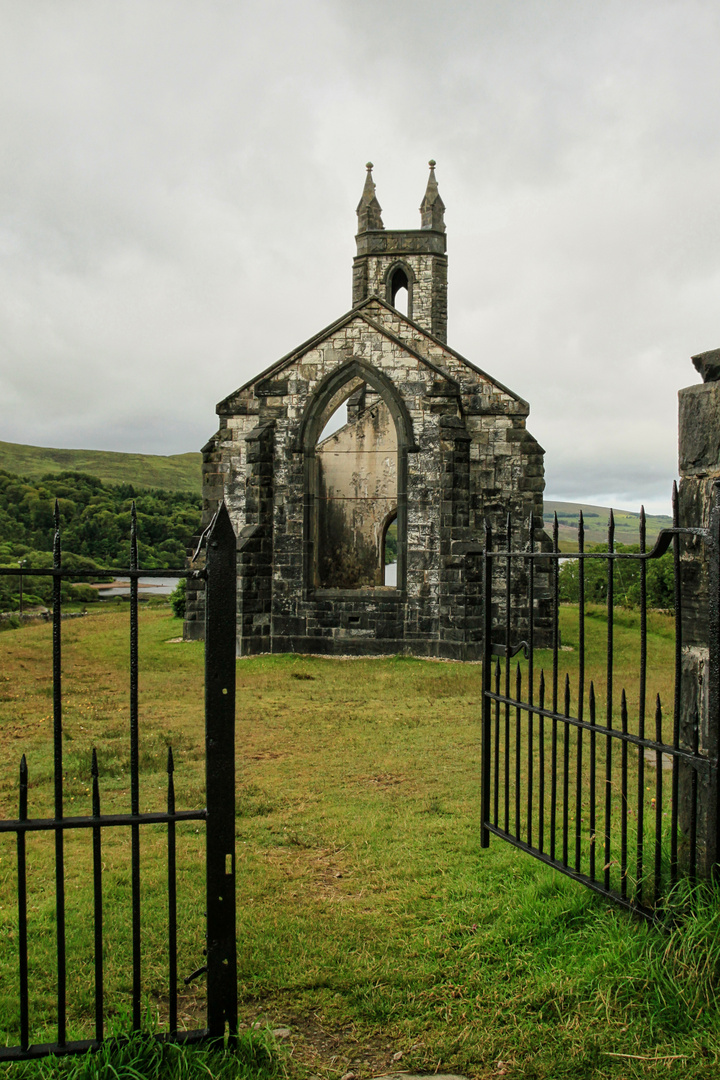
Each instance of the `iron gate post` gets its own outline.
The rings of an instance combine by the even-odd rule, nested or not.
[[[227,1026],[231,1039],[237,1034],[237,970],[235,872],[235,677],[236,655],[236,538],[227,509],[223,502],[207,535],[205,669],[206,778],[207,821],[206,832],[207,936],[207,1026],[210,1037],[223,1038]]]
[[[490,834],[487,827],[490,817],[491,740],[491,705],[489,695],[491,684],[492,642],[492,561],[490,552],[492,537],[490,525],[486,521],[484,531],[484,547],[482,557],[483,637],[482,648],[482,726],[481,749],[481,848],[489,847]]]
[[[718,755],[720,748],[720,505],[718,501],[720,488],[715,484],[713,506],[710,514],[708,552],[708,644],[709,648],[706,731],[706,746],[709,760],[708,795],[706,826],[706,867],[710,874],[717,879],[720,868],[720,786],[718,782]]]

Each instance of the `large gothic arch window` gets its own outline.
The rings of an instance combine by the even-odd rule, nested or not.
[[[411,444],[411,424],[398,393],[387,379],[369,365],[354,360],[323,383],[306,413],[302,438],[305,461],[305,535],[306,539],[305,582],[307,589],[332,589],[403,588],[404,582],[406,519],[405,484],[407,447]],[[387,526],[391,519],[397,522],[397,556],[396,579],[391,582],[385,568]],[[331,418],[344,406],[347,411],[346,422],[334,430]]]

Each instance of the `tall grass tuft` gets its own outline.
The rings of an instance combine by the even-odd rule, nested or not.
[[[242,1034],[235,1048],[219,1048],[211,1045],[181,1045],[157,1041],[152,1035],[142,1033],[123,1039],[105,1041],[97,1052],[75,1057],[52,1057],[37,1061],[24,1062],[9,1066],[3,1075],[9,1080],[207,1080],[208,1076],[216,1080],[274,1080],[285,1073],[281,1060],[271,1036],[266,1032],[254,1031]]]

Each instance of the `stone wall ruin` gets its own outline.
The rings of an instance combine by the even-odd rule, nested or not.
[[[219,429],[203,450],[203,520],[206,525],[224,499],[238,536],[238,653],[301,652],[348,654],[409,653],[461,659],[479,658],[483,623],[477,551],[487,519],[499,533],[510,515],[520,526],[515,541],[527,545],[527,520],[534,514],[536,544],[542,544],[543,450],[527,430],[528,403],[445,344],[447,324],[447,263],[444,212],[432,166],[418,230],[385,231],[370,169],[358,211],[357,255],[353,267],[353,306],[350,311],[218,404]],[[383,584],[383,540],[390,521],[397,523],[396,583]],[[188,595],[185,637],[202,637],[203,601],[201,582]],[[346,402],[347,422],[329,438],[323,435],[329,419]],[[535,603],[538,633],[550,619],[541,598]],[[495,619],[502,620],[504,593],[499,587],[492,599]],[[525,594],[522,569],[513,583],[513,604]],[[401,288],[407,295],[407,317],[393,305]]]

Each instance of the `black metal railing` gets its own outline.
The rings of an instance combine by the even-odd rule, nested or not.
[[[58,509],[56,505],[52,568],[31,570],[32,577],[53,577],[52,640],[52,755],[53,817],[32,817],[28,803],[28,788],[33,776],[24,753],[20,763],[18,818],[0,821],[0,832],[17,834],[17,1010],[19,1021],[19,1044],[0,1046],[0,1060],[14,1060],[95,1049],[106,1036],[107,1003],[104,964],[106,920],[104,895],[103,838],[106,830],[130,830],[131,947],[130,1027],[141,1030],[144,1009],[140,829],[153,825],[166,826],[167,870],[167,1029],[161,1037],[184,1041],[208,1037],[236,1036],[237,1028],[235,917],[234,780],[236,539],[224,503],[203,538],[207,548],[206,566],[200,570],[139,570],[136,515],[133,504],[129,568],[73,572],[63,569]],[[129,745],[130,807],[126,813],[101,813],[101,760],[93,746],[90,773],[92,813],[88,816],[68,816],[64,790],[63,738],[62,581],[120,573],[130,578],[129,677]],[[205,757],[206,807],[180,811],[175,806],[174,760],[171,746],[167,754],[166,809],[140,812],[140,744],[138,577],[205,578],[206,585],[205,708]],[[205,894],[197,899],[207,907],[206,962],[190,978],[207,973],[207,1025],[185,1032],[178,1028],[177,907],[177,823],[202,822],[205,826]],[[68,982],[66,837],[76,830],[91,830],[94,1007],[93,1038],[68,1041]],[[56,957],[54,1042],[33,1042],[29,957],[34,927],[28,911],[29,885],[27,838],[30,833],[54,834],[54,952]],[[21,576],[28,569],[0,568],[0,575]],[[38,1026],[42,1033],[46,1022],[41,1017]]]
[[[688,732],[680,724],[682,635],[680,555],[684,536],[703,542],[707,558],[719,558],[711,530],[679,528],[675,490],[672,528],[662,530],[652,551],[647,551],[645,514],[641,512],[638,551],[617,551],[613,513],[608,525],[606,550],[586,550],[583,516],[579,517],[576,553],[560,552],[557,514],[554,521],[551,544],[537,545],[534,522],[530,520],[528,548],[513,551],[510,521],[498,547],[487,527],[483,554],[484,632],[482,744],[482,847],[494,834],[599,892],[650,917],[682,873],[694,878],[703,852],[698,840],[699,792],[716,788],[717,762],[700,743],[697,715]],[[649,650],[647,565],[671,550],[674,569],[674,649],[670,708],[666,708],[658,694],[648,701]],[[638,632],[632,692],[618,682],[628,674],[627,664],[618,676],[615,631],[619,616],[615,585],[623,566],[635,569]],[[560,564],[575,559],[578,619],[573,627],[574,657],[571,674],[561,636]],[[538,609],[537,576],[549,587],[552,617],[550,640],[538,640],[532,613]],[[590,562],[603,565],[603,610],[588,611],[586,588]],[[593,635],[594,671],[588,663],[589,629]],[[512,594],[511,582],[523,581],[525,595]],[[597,649],[603,649],[598,673]]]

